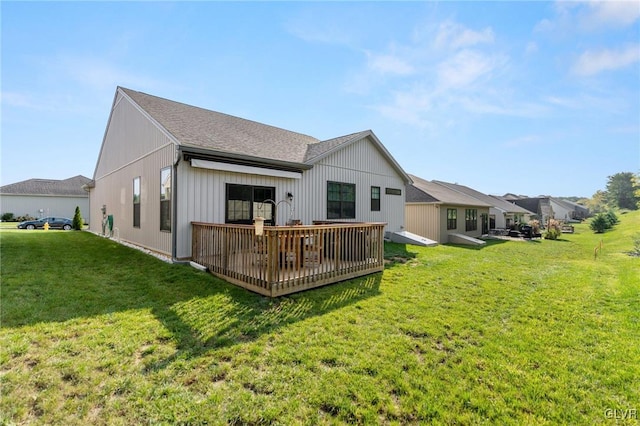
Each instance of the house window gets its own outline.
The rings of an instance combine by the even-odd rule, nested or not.
[[[465,212],[465,227],[466,231],[472,231],[477,230],[477,209],[466,209]]]
[[[447,209],[447,230],[452,230],[457,229],[457,209]]]
[[[171,168],[167,167],[160,171],[160,231],[171,231],[171,183]]]
[[[335,182],[327,182],[327,219],[355,219],[355,196],[356,188],[355,184]]]
[[[393,188],[385,188],[385,194],[390,195],[402,195],[402,191],[401,189]]]
[[[371,211],[380,211],[380,187],[375,186],[371,186]]]
[[[140,228],[141,202],[141,177],[137,177],[133,179],[133,227]]]
[[[260,216],[266,219],[264,224],[275,225],[275,188],[271,187],[231,184],[227,184],[226,189],[226,223],[247,224],[252,224],[255,217]]]

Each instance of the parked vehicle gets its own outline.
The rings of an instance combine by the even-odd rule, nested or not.
[[[47,217],[41,219],[25,221],[22,222],[17,225],[17,229],[27,229],[31,230],[36,229],[40,229],[44,228],[46,222],[51,229],[59,229],[68,230],[72,229],[72,220],[68,218],[58,217]]]

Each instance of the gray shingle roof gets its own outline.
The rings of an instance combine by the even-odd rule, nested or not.
[[[505,203],[511,206],[508,211],[506,208],[498,207],[508,212],[515,213],[519,213],[528,214],[535,213],[531,211],[530,211],[525,208],[518,205],[513,202],[511,202],[504,198],[496,195],[489,195],[491,198],[503,203]]]
[[[507,213],[516,213],[529,214],[530,212],[522,207],[488,195],[466,186],[442,181],[434,180],[434,182],[446,186],[451,189],[470,196]]]
[[[283,162],[310,165],[329,154],[353,142],[368,137],[407,182],[409,177],[377,138],[371,130],[363,131],[323,141],[311,136],[237,117],[181,103],[118,86],[118,90],[139,106],[181,146],[207,150],[220,155],[237,156],[276,162]]]
[[[0,187],[0,193],[4,194],[21,195],[37,195],[60,196],[73,196],[88,197],[88,193],[82,189],[82,186],[89,183],[92,179],[79,175],[64,180],[42,179],[35,178],[7,185]]]
[[[419,190],[419,192],[407,190],[406,202],[435,202],[428,200],[431,198],[443,204],[459,205],[463,206],[490,207],[490,205],[475,198],[449,188],[434,181],[428,181],[413,175],[409,175],[413,182],[413,187]],[[420,195],[420,191],[428,196]]]
[[[319,140],[310,136],[245,119],[193,106],[124,88],[119,88],[174,137],[179,145],[208,149],[221,152],[282,161],[301,163],[305,161],[308,145],[319,144]]]

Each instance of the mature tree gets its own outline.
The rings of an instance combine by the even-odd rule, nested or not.
[[[634,193],[635,196],[637,201],[637,206],[639,210],[640,208],[640,173],[634,175],[632,180],[634,188],[635,188]]]
[[[595,214],[603,212],[607,210],[607,193],[601,190],[597,190],[590,199],[586,199],[583,204],[589,209],[590,214]]]
[[[633,173],[629,172],[621,172],[608,177],[607,188],[607,198],[609,206],[625,209],[634,210],[638,208],[638,203],[640,200],[636,197],[635,190],[636,190]]]

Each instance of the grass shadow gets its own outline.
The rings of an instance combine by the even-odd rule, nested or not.
[[[385,242],[384,247],[384,255],[385,269],[406,263],[412,259],[416,258],[417,254],[408,250],[407,249],[407,244],[389,242]]]
[[[300,293],[274,299],[253,293],[186,265],[170,264],[119,243],[84,232],[72,233],[44,233],[6,234],[0,235],[3,253],[1,261],[2,296],[0,300],[0,329],[17,328],[41,323],[64,322],[81,318],[91,318],[99,326],[111,314],[140,310],[150,311],[171,335],[176,344],[176,353],[152,368],[161,368],[177,357],[196,356],[212,348],[242,343],[301,320],[321,315],[379,294],[382,273],[378,273]]]
[[[177,359],[196,357],[212,349],[225,347],[252,341],[286,326],[312,317],[321,316],[338,309],[378,295],[383,273],[376,273],[370,275],[278,298],[270,298],[252,293],[212,276],[213,286],[218,290],[212,292],[208,297],[192,299],[176,303],[170,306],[160,306],[153,309],[153,314],[171,333],[177,341],[177,350],[173,355],[147,367],[148,370],[162,369]]]
[[[448,243],[444,244],[447,246],[479,251],[493,246],[510,242],[512,241],[501,239],[492,239],[490,238],[482,240],[487,244],[480,245],[462,244]]]

